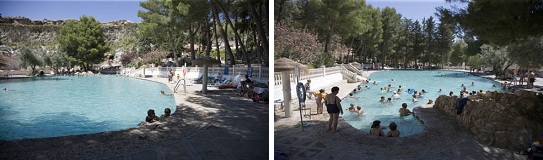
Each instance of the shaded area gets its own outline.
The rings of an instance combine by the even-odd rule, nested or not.
[[[377,137],[371,136],[365,131],[361,132],[348,124],[342,119],[340,119],[338,133],[326,132],[328,115],[316,115],[309,121],[311,125],[303,131],[298,127],[297,123],[286,123],[280,122],[275,124],[275,148],[276,154],[281,153],[287,154],[292,159],[434,159],[438,158],[445,159],[525,159],[525,157],[514,155],[514,151],[486,147],[481,145],[475,141],[475,137],[469,133],[466,129],[458,125],[454,120],[435,108],[416,108],[415,113],[423,122],[426,126],[422,132],[411,136],[396,138]]]
[[[159,129],[155,129],[151,126],[130,129],[119,131],[105,132],[94,134],[80,135],[50,138],[36,139],[30,139],[6,141],[0,141],[0,159],[58,159],[62,158],[85,159],[96,159],[104,156],[120,154],[124,151],[145,148],[145,147],[164,143],[169,141],[183,138],[192,134],[204,127],[201,122],[207,119],[205,115],[201,115],[192,108],[180,105],[174,114],[168,118],[168,121],[163,123],[164,127]],[[138,139],[141,136],[146,138],[142,140]]]

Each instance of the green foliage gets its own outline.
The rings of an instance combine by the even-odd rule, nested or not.
[[[70,61],[71,61],[69,57],[66,53],[62,52],[57,52],[51,56],[51,66],[55,69],[65,67],[70,67],[71,65]]]
[[[524,41],[517,44],[514,44],[509,47],[509,55],[508,57],[514,62],[522,67],[531,68],[539,68],[543,66],[543,37],[535,38],[531,37]]]
[[[506,75],[505,74],[507,70],[512,64],[508,56],[508,47],[504,47],[494,46],[485,44],[481,46],[481,51],[482,55],[485,60],[486,64],[490,65],[493,67],[493,71],[496,72],[497,76],[504,75]]]
[[[454,42],[452,46],[452,53],[451,51],[448,60],[452,65],[456,66],[461,64],[464,60],[466,50],[467,44],[463,42],[465,41],[459,40],[455,42]]]
[[[450,25],[443,22],[439,24],[438,29],[436,33],[436,52],[440,54],[441,61],[439,62],[443,65],[446,61],[446,57],[449,53],[451,51],[451,47],[453,42],[453,32],[452,34],[453,27]]]
[[[211,57],[217,57],[217,51],[216,50],[212,50],[210,54],[211,54]],[[220,57],[225,57],[225,50],[220,50]]]
[[[541,31],[543,27],[543,1],[539,0],[520,0],[516,1],[504,0],[470,0],[466,8],[459,8],[447,10],[454,18],[455,22],[459,24],[468,35],[476,36],[480,40],[502,46],[510,44],[518,40],[522,40],[533,36],[538,37],[543,35]],[[442,8],[439,10],[446,10]],[[459,1],[466,2],[464,0]]]
[[[110,53],[113,52],[118,49],[122,49],[126,51],[136,50],[138,43],[137,28],[137,24],[133,23],[129,23],[121,26],[111,25],[113,26],[107,26],[103,29],[106,31],[110,30],[114,30],[118,32],[123,35],[121,38],[107,44],[108,48],[111,48]]]
[[[387,55],[391,55],[393,53],[393,49],[396,45],[393,40],[397,38],[398,33],[400,26],[400,22],[401,14],[397,14],[395,8],[385,7],[381,12],[382,17],[383,31],[382,37],[383,41],[380,45],[381,51],[381,67],[384,67],[384,63],[386,62],[386,57]]]
[[[31,67],[31,71],[32,75],[36,74],[37,73],[36,68],[39,66],[43,66],[44,64],[44,62],[42,58],[33,53],[31,49],[27,47],[23,47],[21,50],[20,60],[21,62],[21,66],[26,68],[27,67]]]
[[[78,22],[74,20],[68,20],[65,25],[61,29],[60,34],[57,35],[57,40],[60,45],[60,50],[67,53],[71,60],[72,64],[77,64],[82,65],[85,70],[89,70],[91,65],[98,63],[102,61],[105,53],[109,50],[105,43],[104,32],[99,22],[92,17],[82,16]]]
[[[482,55],[475,55],[473,56],[469,56],[467,59],[467,63],[466,63],[467,65],[472,67],[473,68],[477,68],[482,65],[485,64],[485,61]]]

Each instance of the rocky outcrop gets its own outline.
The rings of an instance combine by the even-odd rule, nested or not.
[[[19,53],[19,46],[28,46],[38,52],[47,54],[51,54],[58,50],[56,46],[56,35],[60,33],[60,28],[65,24],[66,20],[33,20],[23,17],[0,17],[0,55],[16,60]],[[120,55],[135,49],[134,47],[136,40],[137,24],[126,20],[119,20],[100,24],[104,30],[106,43],[111,47],[109,55],[116,55],[113,61],[117,64],[120,63]]]
[[[518,91],[514,93],[489,92],[482,94],[468,97],[471,101],[466,103],[463,113],[457,116],[455,107],[458,97],[455,96],[451,97],[442,95],[436,99],[434,107],[443,111],[447,114],[454,117],[459,124],[469,129],[472,133],[476,135],[480,142],[486,145],[510,149],[515,149],[526,148],[529,141],[537,139],[542,141],[543,137],[543,123],[532,116],[534,111],[541,110],[542,95],[537,95],[532,92],[522,91]],[[535,115],[543,116],[543,113],[535,113]]]

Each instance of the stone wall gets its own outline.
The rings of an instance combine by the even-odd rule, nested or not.
[[[489,91],[485,94],[470,96],[469,99],[474,101],[469,101],[465,106],[463,113],[457,116],[455,108],[457,97],[455,96],[451,97],[443,95],[436,99],[434,107],[443,111],[447,114],[454,117],[459,124],[469,129],[478,139],[483,144],[502,148],[515,149],[526,148],[529,141],[534,139],[543,140],[543,124],[540,122],[534,122],[526,118],[525,111],[533,111],[534,107],[541,107],[541,95],[537,95],[532,92],[522,91],[518,91],[514,93],[507,93],[491,92]],[[539,116],[543,116],[542,112]]]

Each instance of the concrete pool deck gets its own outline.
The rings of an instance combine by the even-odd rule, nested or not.
[[[469,132],[466,128],[459,126],[455,120],[429,105],[424,105],[414,109],[413,110],[416,116],[424,122],[425,128],[421,133],[405,137],[395,138],[374,137],[366,133],[369,131],[361,131],[353,127],[340,118],[338,127],[339,133],[326,132],[329,114],[316,115],[316,114],[311,115],[311,119],[304,117],[304,121],[309,121],[310,127],[304,127],[304,132],[300,127],[300,118],[298,110],[294,111],[291,118],[281,118],[274,123],[275,132],[275,157],[280,153],[287,155],[292,159],[526,159],[526,156],[514,155],[514,151],[486,146],[479,143],[474,135]],[[357,83],[348,83],[344,80],[337,84],[330,84],[326,89],[328,93],[330,87],[335,86],[341,87],[338,96],[344,97],[359,84]],[[314,100],[308,100],[306,106],[312,108],[312,113],[316,113],[316,105]],[[276,110],[276,115],[283,117],[284,113]],[[293,108],[298,106],[296,103]],[[413,105],[408,107],[412,109]]]
[[[175,95],[176,111],[170,116],[166,122],[162,123],[163,127],[156,129],[152,126],[133,128],[119,131],[105,132],[93,134],[37,139],[30,139],[7,141],[0,141],[0,159],[124,159],[128,160],[137,159],[267,159],[269,155],[268,150],[269,140],[268,104],[256,103],[249,99],[236,96],[236,92],[225,90],[219,90],[209,87],[210,92],[206,95],[195,92],[201,90],[201,85],[197,84],[187,83],[187,93],[184,93],[182,86]],[[144,79],[166,84],[172,91],[174,86],[166,82],[168,78],[146,78]],[[156,113],[161,114],[161,110]]]

